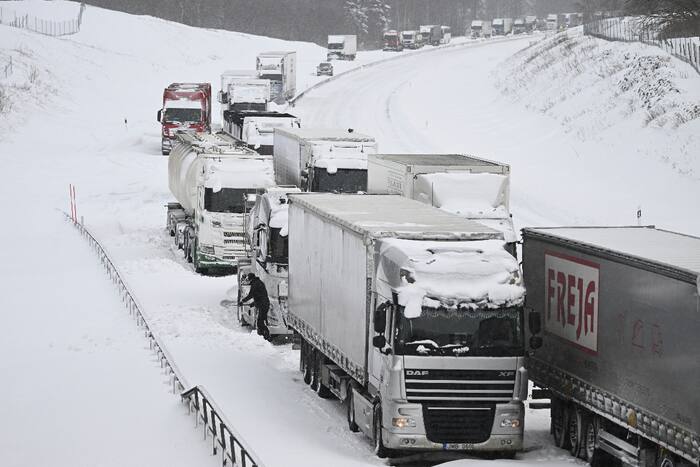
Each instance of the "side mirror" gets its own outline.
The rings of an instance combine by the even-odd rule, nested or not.
[[[387,309],[390,305],[390,302],[385,302],[376,307],[373,318],[374,324],[374,331],[379,334],[383,334],[386,328],[386,313]]]
[[[383,349],[386,345],[386,340],[385,336],[381,335],[374,336],[372,345],[376,348]]]
[[[162,121],[162,110],[158,110],[157,113],[157,121],[160,122]]]
[[[531,349],[536,350],[542,347],[543,343],[543,340],[541,336],[532,336],[529,343]]]
[[[528,315],[528,321],[529,327],[531,334],[539,334],[541,331],[541,313],[536,311],[530,311]]]

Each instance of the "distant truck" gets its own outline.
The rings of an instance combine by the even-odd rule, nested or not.
[[[441,26],[442,38],[440,43],[443,44],[449,44],[451,41],[452,36],[451,32],[451,28],[448,26]]]
[[[180,133],[169,157],[168,165],[169,187],[177,202],[167,204],[167,229],[175,241],[176,246],[184,251],[184,255],[188,262],[192,262],[197,273],[204,273],[213,270],[228,270],[237,268],[239,260],[247,257],[244,239],[244,219],[246,212],[246,196],[259,190],[274,185],[273,167],[271,157],[260,155],[243,145],[231,136],[224,133]]]
[[[471,24],[470,31],[470,35],[472,39],[481,38],[490,38],[492,35],[492,25],[490,21],[478,20],[473,20]]]
[[[389,30],[384,33],[383,38],[383,51],[403,51],[403,44],[400,36],[398,32],[394,30]]]
[[[437,25],[420,25],[419,29],[425,43],[435,46],[439,45],[443,39],[443,32],[441,26]]]
[[[700,458],[700,298],[700,238],[647,227],[580,227],[576,228],[535,228],[523,230],[523,271],[527,292],[526,307],[529,311],[530,345],[532,351],[527,364],[530,378],[539,389],[533,390],[533,398],[551,398],[552,431],[556,445],[596,465],[617,465],[610,457],[620,459],[623,465],[646,467],[700,466]]]
[[[163,156],[169,154],[178,131],[211,132],[211,83],[171,83],[163,92],[163,107],[157,112],[157,120],[161,125],[161,148]]]
[[[297,187],[282,187],[274,186],[266,189],[264,193],[249,196],[254,199],[254,205],[248,215],[246,226],[246,237],[251,255],[250,264],[242,265],[238,270],[239,283],[237,302],[249,292],[249,286],[244,278],[251,271],[264,282],[270,301],[267,322],[270,335],[277,339],[291,337],[292,330],[287,326],[288,268],[288,194],[301,192]],[[237,316],[240,324],[256,328],[257,314],[254,306],[239,305]]]
[[[468,219],[474,220],[503,233],[507,250],[516,257],[517,234],[514,227],[510,210],[510,169],[508,165],[471,156],[456,154],[378,154],[368,156],[368,181],[367,192],[371,194],[398,194],[425,203]]]
[[[411,30],[401,31],[401,40],[404,48],[413,49],[419,49],[422,45],[421,40],[417,31]]]
[[[334,59],[343,60],[355,60],[357,52],[357,35],[328,35],[328,45],[327,60],[330,61]]]
[[[270,80],[271,86],[271,100],[279,103],[292,99],[296,93],[296,79],[297,59],[296,52],[283,51],[279,52],[265,52],[258,55],[256,61],[256,69],[261,79],[266,79]]]
[[[492,34],[495,36],[501,35],[502,36],[510,34],[512,32],[513,24],[513,18],[497,18],[492,21]]]
[[[548,14],[546,22],[546,29],[549,31],[559,31],[565,27],[565,16],[562,14]]]
[[[527,31],[526,23],[525,18],[518,18],[514,20],[513,27],[513,34],[517,35],[526,33]]]
[[[352,131],[333,129],[312,129],[296,128],[288,129],[276,128],[274,132],[274,163],[276,180],[279,185],[289,185],[301,187],[302,191],[353,193],[367,190],[367,155],[377,153],[377,145],[373,137]]]
[[[273,137],[275,128],[298,128],[301,126],[300,119],[292,114],[274,111],[238,110],[225,110],[223,117],[223,130],[245,143],[250,148],[263,155],[273,155]]]
[[[527,33],[529,33],[534,32],[537,28],[538,30],[538,20],[537,16],[531,15],[529,15],[525,17],[525,28]]]
[[[361,431],[373,440],[376,456],[387,457],[398,451],[500,452],[510,456],[523,447],[523,402],[527,396],[528,378],[524,367],[523,308],[524,293],[517,261],[503,249],[501,234],[479,224],[403,197],[390,195],[342,195],[309,193],[289,196],[289,323],[301,340],[300,367],[304,380],[322,398],[335,396],[346,406],[348,427],[352,431]]]

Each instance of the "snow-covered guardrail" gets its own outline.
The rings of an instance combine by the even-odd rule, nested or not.
[[[96,252],[109,277],[118,289],[119,294],[129,313],[136,321],[137,326],[142,329],[151,349],[158,357],[160,365],[168,377],[173,394],[179,394],[182,402],[187,404],[189,413],[194,414],[197,427],[202,421],[205,440],[210,434],[212,438],[212,455],[217,455],[220,449],[222,466],[230,465],[245,467],[264,467],[254,452],[234,429],[206,389],[201,385],[190,387],[176,365],[174,360],[152,329],[142,307],[128,286],[126,281],[101,244],[82,222],[75,221],[68,213],[64,213],[68,221],[73,224]]]
[[[378,65],[392,61],[403,59],[419,55],[453,48],[464,47],[473,47],[495,43],[517,40],[521,40],[529,36],[505,36],[502,38],[493,38],[486,40],[474,40],[466,42],[462,42],[408,52],[409,53],[400,53],[394,56],[374,61],[345,71],[316,83],[300,92],[288,102],[293,107],[299,99],[303,97],[308,93],[318,88],[350,74],[359,71]]]

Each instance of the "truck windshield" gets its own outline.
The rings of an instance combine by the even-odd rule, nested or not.
[[[288,236],[281,236],[281,228],[270,228],[269,249],[269,254],[273,263],[280,264],[288,264]]]
[[[410,319],[404,317],[402,307],[398,313],[395,344],[396,355],[408,355],[487,356],[497,357],[514,356],[522,356],[524,352],[521,308],[462,310],[437,309],[424,307],[421,317]]]
[[[328,49],[331,50],[338,50],[343,49],[343,43],[329,43],[328,45]]]
[[[315,168],[311,191],[315,192],[354,193],[367,191],[367,170],[363,169],[338,169],[334,174],[328,173],[327,168]]]
[[[210,212],[233,213],[244,213],[246,209],[245,199],[247,194],[256,194],[256,190],[252,189],[223,188],[217,192],[210,188],[205,188],[204,197],[204,209]]]
[[[164,121],[169,122],[177,122],[181,123],[190,122],[198,122],[202,120],[202,113],[201,109],[191,108],[165,108],[165,114]]]

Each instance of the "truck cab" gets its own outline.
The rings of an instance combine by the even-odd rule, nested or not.
[[[198,132],[209,132],[211,128],[211,85],[207,83],[172,83],[163,91],[163,106],[157,113],[157,120],[161,125],[162,142],[161,147],[162,155],[169,155],[177,133],[181,131]]]
[[[427,293],[417,284],[430,280],[428,271],[448,256],[457,261],[463,260],[464,272],[468,271],[472,252],[489,244],[500,261],[511,264],[511,284],[521,284],[517,265],[498,241],[452,242],[434,242],[424,250],[418,241],[383,238],[377,245],[378,270],[376,294],[374,298],[372,321],[372,351],[369,375],[370,385],[375,385],[383,402],[382,441],[386,449],[434,449],[468,451],[516,451],[522,449],[524,411],[523,402],[527,395],[527,373],[524,367],[524,348],[522,290],[515,294],[518,298],[509,303],[460,301],[450,294]],[[354,414],[358,420],[363,420],[363,411],[356,405]],[[435,280],[448,280],[435,270]],[[461,287],[470,287],[467,279]]]
[[[262,193],[249,197],[249,203],[253,203],[246,221],[246,241],[249,246],[251,263],[238,269],[239,300],[248,293],[249,288],[244,279],[247,273],[252,272],[262,280],[266,287],[270,301],[270,308],[268,314],[268,326],[271,336],[284,339],[291,337],[292,332],[287,325],[288,271],[288,255],[287,194],[301,192],[297,187],[281,187],[275,186],[267,189]],[[256,311],[253,306],[238,306],[238,319],[242,325],[255,327],[257,318]]]
[[[250,148],[263,155],[273,155],[273,137],[275,128],[301,128],[300,119],[291,114],[274,111],[238,110],[225,110],[223,117],[223,130],[244,142]]]
[[[383,38],[383,51],[403,51],[403,44],[401,40],[400,36],[398,32],[394,30],[389,30],[384,33]]]

